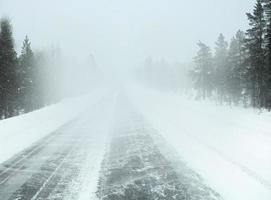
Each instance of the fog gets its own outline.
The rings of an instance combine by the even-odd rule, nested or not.
[[[245,13],[253,9],[254,1],[240,0],[221,1],[213,0],[195,2],[179,0],[164,1],[160,0],[138,0],[134,1],[120,0],[111,1],[107,0],[79,0],[75,1],[55,0],[40,1],[34,0],[0,0],[0,16],[10,19],[13,29],[13,36],[18,57],[20,55],[23,42],[26,34],[29,38],[34,52],[44,52],[47,58],[53,56],[53,60],[43,63],[48,72],[43,74],[46,87],[45,92],[49,96],[66,96],[81,93],[97,86],[93,83],[99,80],[99,84],[109,80],[124,82],[135,78],[147,82],[157,82],[148,84],[159,87],[166,84],[168,89],[178,90],[180,85],[187,88],[187,75],[198,49],[197,42],[202,41],[214,50],[215,41],[219,34],[223,33],[228,42],[239,29],[245,30],[249,27]],[[147,65],[148,58],[154,62]]]
[[[254,1],[250,0],[226,0],[228,1],[216,0],[195,1],[173,0],[168,1],[158,0],[138,0],[134,1],[128,0],[101,0],[97,1],[91,0],[56,0],[48,0],[44,1],[30,0],[0,0],[0,12],[1,16],[8,16],[11,20],[13,25],[17,49],[20,49],[25,35],[28,35],[32,43],[33,49],[41,49],[48,48],[52,46],[58,46],[65,56],[73,57],[78,60],[84,60],[89,54],[93,54],[98,64],[106,69],[113,68],[113,70],[135,66],[147,57],[151,56],[157,59],[166,59],[172,62],[179,62],[183,63],[190,62],[196,51],[196,44],[200,39],[210,45],[214,45],[214,38],[217,38],[219,33],[223,33],[229,40],[238,29],[247,29],[247,23],[245,13],[249,11],[253,8]]]
[[[0,0],[0,200],[24,199],[35,200],[70,199],[77,200],[138,200],[173,200],[191,199],[208,200],[271,200],[271,125],[270,121],[271,99],[271,0],[200,0],[196,1],[180,0]]]

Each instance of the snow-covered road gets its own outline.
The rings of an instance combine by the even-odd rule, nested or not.
[[[151,126],[146,120],[130,103],[124,95],[119,95],[117,101],[115,116],[109,147],[102,163],[97,194],[98,199],[105,200],[155,200],[159,199],[170,200],[180,200],[184,199],[199,200],[215,200],[222,199],[219,194],[205,184],[201,177],[187,166],[186,164],[155,130]]]
[[[269,187],[271,159],[267,156],[270,151],[270,135],[266,126],[270,120],[270,116],[264,116],[259,120],[257,115],[248,111],[240,109],[233,109],[233,114],[228,113],[229,108],[217,107],[206,104],[207,108],[202,108],[202,104],[186,101],[176,96],[133,87],[125,90],[106,90],[96,93],[90,98],[85,98],[81,105],[82,109],[77,114],[59,121],[67,121],[63,125],[50,132],[41,139],[21,150],[0,165],[0,200],[70,199],[79,200],[95,199],[106,200],[131,200],[144,199],[149,200],[160,199],[171,200],[194,199],[211,200],[215,199],[238,200],[271,200],[271,191]],[[16,134],[7,138],[13,138],[21,134],[15,130]],[[9,149],[13,151],[12,147],[6,145]],[[7,140],[7,145],[13,142]],[[254,121],[258,126],[253,125]]]
[[[114,199],[158,199],[201,199],[208,200],[221,199],[220,195],[205,184],[200,176],[189,168],[175,153],[155,131],[138,111],[134,109],[126,96],[122,93],[118,95],[110,95],[102,99],[99,103],[92,106],[77,118],[63,126],[2,164],[0,170],[0,189],[1,199],[14,200],[61,199]]]
[[[94,193],[96,189],[96,184],[101,162],[104,152],[108,130],[112,116],[112,96],[103,99],[98,103],[87,110],[77,118],[45,137],[26,149],[0,165],[0,200],[8,199],[12,200],[17,199],[25,200],[48,199],[92,199],[91,197]]]
[[[189,100],[181,94],[162,92],[144,88],[138,86],[134,86],[128,89],[130,99],[136,107],[155,128],[176,150],[191,168],[202,176],[207,184],[217,191],[224,199],[231,200],[271,200],[271,194],[271,118],[270,113],[266,112],[259,114],[259,110],[249,108],[235,107],[217,105],[213,102],[207,102]]]

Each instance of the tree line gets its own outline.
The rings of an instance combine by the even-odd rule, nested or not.
[[[271,108],[271,0],[257,0],[252,13],[247,13],[248,23],[249,21],[249,29],[245,31],[238,30],[234,37],[231,40],[229,45],[222,34],[220,34],[215,44],[215,50],[213,55],[211,48],[202,42],[201,41],[197,44],[199,49],[196,56],[194,58],[194,66],[190,73],[192,78],[194,87],[196,91],[198,99],[214,98],[221,103],[238,104],[243,104],[247,106],[251,106],[261,108]]]
[[[186,88],[188,84],[186,83],[189,81],[187,77],[187,66],[183,64],[177,63],[171,63],[164,59],[156,60],[149,56],[142,62],[136,70],[135,73],[136,77],[135,78],[146,86],[152,88],[158,88],[162,90],[171,91],[184,91]]]
[[[56,101],[58,99],[50,99],[46,97],[51,94],[45,86],[46,66],[46,56],[40,52],[34,53],[31,48],[31,43],[28,37],[26,35],[19,56],[15,50],[15,48],[11,22],[7,19],[1,19],[0,22],[0,119],[8,118],[22,113],[26,113],[34,110]]]

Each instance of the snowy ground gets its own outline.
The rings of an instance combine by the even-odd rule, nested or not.
[[[5,199],[77,199],[81,200],[90,199],[137,199],[141,196],[151,195],[149,199],[161,198],[167,199],[186,199],[267,200],[271,200],[271,117],[269,113],[261,113],[257,110],[219,106],[209,102],[202,102],[190,101],[180,95],[165,93],[133,86],[119,92],[111,89],[98,90],[87,96],[71,99],[25,115],[6,120],[0,121],[0,168],[0,198]]]
[[[58,199],[73,200],[80,200],[91,199],[95,196],[96,186],[98,178],[100,166],[104,153],[108,131],[108,127],[111,127],[110,123],[112,120],[112,111],[114,103],[114,96],[101,98],[97,104],[90,106],[81,113],[80,116],[54,131],[5,162],[0,165],[0,199],[17,200],[34,200],[39,199],[54,200]]]
[[[108,91],[104,89],[100,89],[92,92],[91,94],[75,98],[64,100],[61,102],[30,113],[4,120],[0,120],[0,163],[1,163],[30,145],[52,132],[56,130],[63,125],[74,119],[80,115],[84,110],[95,103],[99,102],[100,98],[105,95]]]
[[[204,182],[200,176],[186,165],[164,140],[148,123],[142,115],[134,108],[122,93],[118,97],[114,117],[114,121],[111,133],[110,145],[107,149],[102,165],[100,175],[97,193],[97,198],[101,200],[137,200],[141,199],[152,200],[162,199],[167,200],[180,200],[184,199],[197,200],[222,200],[221,196],[207,185]]]
[[[213,105],[215,103],[190,101],[179,95],[165,93],[144,89],[137,87],[131,87],[126,91],[134,91],[130,93],[130,98],[137,107],[157,130],[178,151],[180,156],[197,172],[203,177],[208,184],[222,195],[224,199],[233,200],[238,200],[242,199],[251,200],[259,199],[264,200],[271,200],[271,117],[269,113],[264,113],[260,114],[256,110],[233,107],[234,108]]]

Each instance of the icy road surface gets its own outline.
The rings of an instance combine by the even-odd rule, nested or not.
[[[99,104],[92,106],[91,110],[87,110],[83,115],[60,128],[31,146],[0,165],[0,200],[7,200],[5,199],[13,200],[60,199],[70,200],[68,199],[89,199],[94,194],[101,161],[104,153],[105,145],[110,121],[112,106],[112,98],[105,98]],[[87,184],[87,198],[84,192]]]
[[[67,200],[72,199],[128,200],[180,199],[211,200],[222,199],[220,195],[204,183],[203,179],[197,173],[190,169],[174,150],[145,119],[140,112],[133,107],[124,95],[114,96],[105,98],[99,103],[93,106],[78,118],[60,128],[0,165],[0,200],[20,200],[63,199]]]

